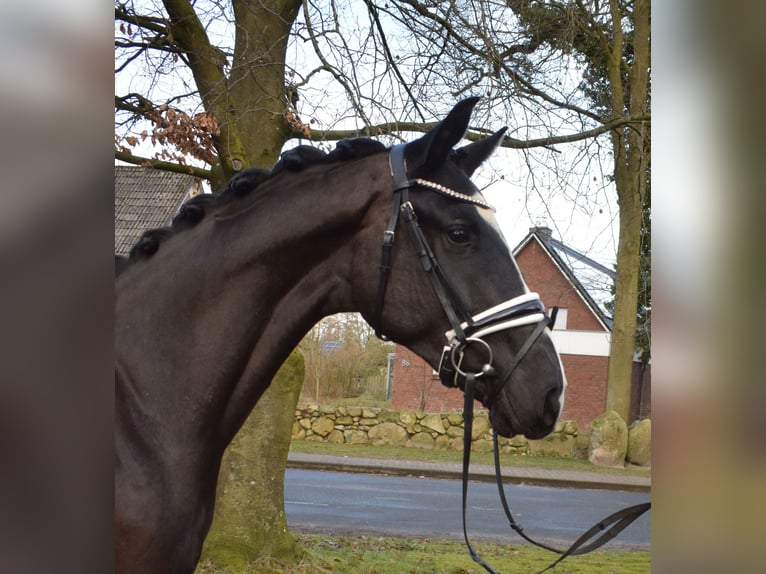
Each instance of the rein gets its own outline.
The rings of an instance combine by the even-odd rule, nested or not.
[[[651,508],[650,502],[640,504],[624,508],[606,517],[594,525],[573,542],[569,548],[562,550],[540,542],[525,533],[523,527],[514,519],[505,495],[500,463],[498,435],[493,432],[493,441],[495,476],[501,503],[510,527],[526,541],[541,548],[560,555],[559,557],[536,574],[541,574],[554,567],[569,556],[580,555],[592,552],[613,539],[629,525]],[[491,574],[500,574],[479,556],[470,543],[467,531],[467,501],[473,415],[475,373],[468,373],[466,377],[464,396],[464,446],[462,476],[462,515],[464,539],[471,558]],[[599,537],[589,543],[600,532]]]
[[[545,329],[555,323],[557,308],[553,308],[550,317],[546,316],[544,306],[537,293],[529,293],[510,299],[474,316],[467,312],[447,280],[417,221],[415,210],[409,199],[409,190],[414,187],[423,187],[457,200],[492,209],[490,205],[478,198],[457,192],[439,184],[424,179],[408,179],[404,155],[405,143],[391,147],[389,159],[393,183],[392,212],[383,238],[378,289],[374,313],[375,335],[384,340],[388,340],[382,333],[382,313],[391,265],[390,260],[398,220],[401,213],[409,226],[415,241],[417,254],[452,328],[445,333],[448,344],[444,347],[438,371],[444,385],[458,388],[460,378],[464,379],[464,446],[462,476],[462,515],[464,539],[472,559],[491,574],[499,574],[475,552],[468,538],[466,515],[472,432],[475,381],[482,376],[494,374],[492,348],[482,337],[499,331],[535,324],[531,333],[513,359],[506,380],[510,381],[513,372]],[[493,432],[495,472],[501,502],[511,528],[531,544],[561,555],[539,573],[547,571],[569,556],[591,552],[615,537],[626,527],[650,508],[651,502],[635,505],[616,512],[594,525],[564,551],[536,541],[526,534],[523,528],[513,517],[505,495],[500,465],[498,435]],[[471,345],[482,347],[488,356],[479,372],[463,371],[461,367],[465,351]],[[499,386],[487,402],[490,407],[504,387]],[[589,542],[599,532],[603,533],[596,540]]]

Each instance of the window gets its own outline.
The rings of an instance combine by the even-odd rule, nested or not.
[[[568,312],[568,308],[559,307],[553,328],[553,330],[566,330],[567,326]]]

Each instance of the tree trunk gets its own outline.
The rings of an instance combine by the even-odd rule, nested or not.
[[[615,410],[629,424],[633,356],[635,351],[635,334],[637,321],[638,283],[640,268],[640,240],[649,156],[649,127],[639,125],[611,132],[615,161],[615,183],[617,191],[620,217],[614,320],[609,362],[606,410]],[[619,2],[611,0],[615,41],[608,67],[614,116],[623,115],[626,106],[629,115],[638,115],[647,112],[649,56],[649,0],[635,0],[631,14],[634,27],[633,58],[627,74],[627,84],[623,87],[621,69],[624,58],[622,51],[622,34],[617,32],[622,26]]]
[[[223,74],[227,63],[221,59],[222,52],[210,43],[188,0],[163,0],[174,23],[172,28],[189,54],[190,64],[206,110],[218,119],[220,135],[215,144],[220,163],[213,167],[211,185],[218,191],[236,172],[248,167],[270,168],[278,158],[283,145],[290,135],[290,129],[285,119],[287,104],[285,97],[285,55],[289,31],[300,7],[300,0],[275,0],[255,5],[243,0],[234,0],[232,4],[237,22],[234,52],[228,77]],[[221,467],[214,520],[202,555],[213,560],[217,567],[245,564],[257,558],[270,557],[285,562],[294,562],[301,551],[288,531],[284,510],[284,476],[296,404],[303,384],[304,372],[303,358],[296,349],[282,367],[225,453]]]
[[[203,549],[203,560],[211,560],[219,570],[244,569],[247,563],[263,557],[273,558],[283,563],[295,563],[303,553],[288,530],[284,508],[284,471],[290,444],[294,414],[304,377],[304,362],[300,352],[295,349],[283,365],[224,455],[219,478],[214,520]]]
[[[250,1],[234,0],[232,3],[237,23],[234,51],[230,79],[230,95],[234,108],[231,113],[235,118],[246,151],[250,166],[268,168],[276,161],[286,140],[291,136],[291,130],[285,118],[288,109],[285,62],[288,36],[301,4],[300,0],[282,0],[263,2],[255,9]]]
[[[632,184],[623,162],[621,169],[615,169],[618,194],[618,202],[620,207],[619,240],[617,257],[616,296],[608,375],[606,411],[615,411],[629,424],[632,370],[635,343],[636,311],[638,299],[638,280],[640,256],[640,238],[642,211],[642,205],[639,195]]]

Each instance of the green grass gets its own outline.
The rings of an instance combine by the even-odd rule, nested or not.
[[[273,560],[261,560],[236,570],[228,568],[220,569],[210,563],[200,564],[196,574],[329,574],[483,574],[485,570],[471,559],[464,544],[456,541],[359,536],[332,537],[317,535],[296,535],[297,540],[306,552],[298,563],[291,565],[281,564]],[[645,551],[597,551],[587,555],[568,558],[549,572],[553,574],[645,574],[651,571],[650,553]],[[507,574],[536,572],[544,568],[557,557],[552,553],[532,547],[477,543],[473,546],[480,556],[499,572]]]
[[[415,460],[462,463],[462,452],[431,450],[414,448],[343,444],[337,445],[328,443],[300,440],[292,440],[290,450],[294,452],[340,456]],[[529,456],[501,455],[501,462],[504,466],[515,467],[531,467],[552,470],[579,471],[632,476],[650,476],[651,469],[631,466],[624,469],[606,468],[593,465],[589,461],[569,458]],[[473,453],[471,457],[472,464],[494,465],[492,453]]]

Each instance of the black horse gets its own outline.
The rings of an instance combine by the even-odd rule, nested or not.
[[[115,538],[117,572],[193,573],[213,515],[216,482],[222,454],[291,350],[320,318],[338,312],[359,312],[381,334],[410,348],[436,368],[440,365],[444,379],[462,386],[465,374],[475,375],[476,398],[489,408],[494,431],[505,436],[522,433],[536,439],[551,432],[561,409],[565,382],[559,357],[547,333],[537,327],[544,316],[542,305],[526,286],[489,208],[469,176],[494,151],[505,130],[456,150],[451,149],[462,138],[477,98],[461,101],[440,124],[418,140],[388,150],[368,139],[342,143],[329,155],[298,152],[269,172],[249,170],[233,180],[220,196],[193,201],[182,210],[171,229],[150,231],[134,246],[128,262],[120,262],[116,282],[116,401]],[[513,360],[524,346],[524,361]]]

